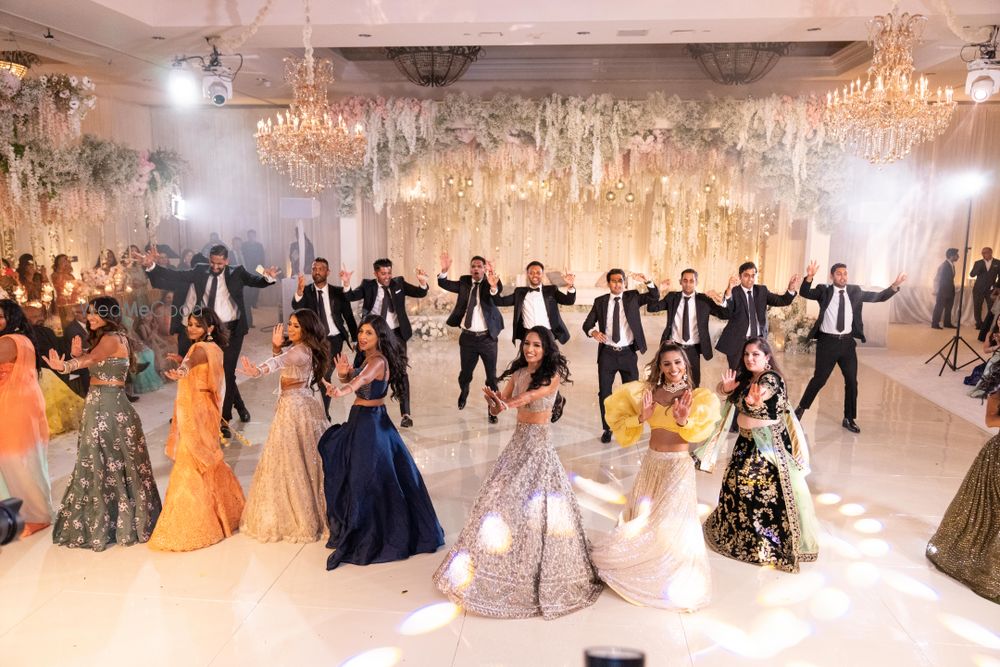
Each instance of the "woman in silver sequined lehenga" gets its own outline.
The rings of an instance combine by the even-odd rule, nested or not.
[[[501,394],[484,387],[491,414],[518,407],[516,429],[480,490],[467,523],[432,580],[455,603],[476,614],[500,618],[556,618],[593,604],[603,588],[590,558],[578,503],[551,440],[550,415],[560,383],[569,377],[568,367],[550,330],[536,326],[526,334],[519,355],[500,379],[508,380]]]
[[[261,542],[283,541],[304,543],[319,540],[328,533],[321,460],[315,445],[328,425],[322,403],[312,388],[327,374],[330,365],[329,350],[322,323],[312,310],[299,309],[289,317],[287,342],[280,324],[275,327],[272,337],[272,357],[254,367],[246,356],[242,358],[242,373],[254,377],[280,371],[280,393],[274,418],[251,484],[239,531]]]
[[[943,573],[965,584],[980,596],[1000,604],[1000,435],[995,435],[984,446],[972,464],[941,522],[926,548],[927,558]],[[986,425],[991,428],[1000,427],[1000,393],[994,391],[987,400]]]

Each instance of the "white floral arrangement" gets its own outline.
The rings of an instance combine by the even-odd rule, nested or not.
[[[443,317],[419,315],[411,319],[412,332],[414,337],[423,341],[428,341],[452,338],[453,332],[452,328],[447,326]]]
[[[805,353],[812,351],[815,341],[809,338],[809,334],[816,321],[815,317],[807,315],[805,300],[797,298],[789,307],[768,308],[768,324],[772,342],[780,349],[792,354]]]

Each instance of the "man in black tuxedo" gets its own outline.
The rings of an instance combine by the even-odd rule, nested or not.
[[[784,307],[790,305],[794,300],[800,279],[798,274],[792,276],[785,294],[778,295],[770,292],[767,286],[755,284],[757,276],[757,268],[753,262],[745,262],[739,268],[739,275],[731,277],[726,292],[725,305],[729,314],[728,321],[715,347],[727,356],[730,369],[738,370],[744,345],[749,338],[757,336],[766,338],[768,330],[767,307]]]
[[[478,361],[482,360],[486,377],[486,386],[498,391],[496,367],[497,359],[498,337],[504,326],[503,319],[490,294],[490,285],[486,279],[487,261],[482,256],[474,256],[470,262],[470,273],[459,277],[456,282],[447,278],[452,262],[450,256],[446,252],[441,255],[441,269],[437,281],[440,288],[458,295],[455,307],[445,323],[449,326],[462,328],[459,340],[461,369],[458,380],[460,388],[458,403],[459,411],[465,408],[474,371]],[[497,423],[497,417],[487,411],[489,423]],[[502,285],[498,280],[497,290],[502,291]]]
[[[944,328],[955,328],[951,321],[952,311],[954,305],[955,295],[954,281],[956,273],[955,266],[959,257],[959,249],[950,247],[946,252],[946,259],[938,268],[934,282],[935,304],[933,310],[931,327],[935,329],[942,329],[941,322],[943,316]]]
[[[185,356],[192,343],[186,333],[186,318],[190,311],[185,310],[185,305],[189,299],[194,299],[194,288],[193,284],[174,275],[178,271],[194,269],[200,265],[207,265],[208,261],[201,253],[195,253],[190,260],[190,266],[179,266],[176,271],[159,261],[157,263],[168,271],[146,274],[152,287],[171,293],[171,313],[169,333],[177,336],[177,352],[181,357]],[[157,254],[158,261],[165,256]]]
[[[795,411],[796,416],[800,419],[827,381],[835,366],[839,366],[845,381],[845,395],[843,427],[855,433],[861,433],[856,421],[857,411],[857,359],[855,338],[865,342],[862,314],[863,302],[885,302],[899,292],[900,286],[906,279],[906,273],[900,273],[890,287],[880,292],[864,291],[857,285],[848,285],[848,270],[844,263],[836,263],[830,269],[832,284],[813,287],[812,282],[818,268],[818,263],[814,261],[809,264],[801,289],[801,297],[819,302],[819,315],[809,334],[809,338],[817,340],[815,370]]]
[[[986,314],[985,319],[989,319],[991,304],[990,298],[992,290],[1000,284],[1000,262],[994,259],[992,248],[984,247],[981,252],[982,258],[974,263],[969,276],[976,279],[973,286],[973,295],[974,315],[977,329],[982,328],[984,322],[983,309],[984,303],[986,307]]]
[[[574,274],[568,272],[561,274],[567,288],[565,294],[555,285],[541,285],[544,274],[544,265],[538,261],[532,261],[526,266],[527,287],[516,287],[511,295],[501,296],[498,287],[499,279],[493,271],[487,272],[487,279],[491,286],[491,293],[495,305],[505,307],[514,306],[513,334],[512,339],[515,343],[519,340],[523,341],[526,332],[535,326],[543,326],[549,329],[560,344],[568,343],[570,336],[559,312],[559,305],[574,305],[576,297]],[[552,411],[552,422],[558,421],[562,414],[565,404],[565,398],[558,392]]]
[[[700,357],[709,360],[714,356],[709,331],[709,315],[725,320],[729,318],[728,308],[718,304],[708,295],[697,292],[698,272],[692,268],[683,270],[680,278],[681,290],[667,293],[658,301],[647,308],[649,312],[667,311],[666,324],[661,336],[661,343],[672,342],[684,348],[688,360],[691,379],[695,387],[700,387]],[[665,281],[664,287],[669,286],[669,281]]]
[[[422,298],[428,295],[428,275],[418,267],[416,273],[419,286],[412,285],[400,277],[393,277],[392,261],[386,258],[380,258],[373,263],[374,278],[364,279],[357,288],[350,289],[350,280],[352,273],[342,269],[340,275],[344,289],[344,297],[350,302],[362,300],[362,319],[370,314],[380,315],[396,336],[398,344],[406,351],[407,341],[412,337],[412,329],[406,312],[405,297]],[[400,426],[406,428],[413,425],[410,409],[410,401],[408,376],[403,376],[404,389],[400,398],[401,419]]]
[[[292,310],[307,309],[316,313],[325,330],[333,359],[342,352],[345,342],[350,346],[351,341],[356,340],[357,327],[352,308],[345,298],[343,287],[328,285],[329,263],[325,258],[317,257],[311,265],[312,284],[306,285],[304,273],[298,276],[297,290],[291,301]],[[331,399],[323,391],[323,400],[327,418],[329,419],[329,407]]]
[[[183,313],[190,313],[198,306],[211,309],[217,314],[228,332],[229,342],[224,351],[224,367],[226,387],[222,410],[222,418],[227,422],[231,420],[234,403],[241,421],[248,422],[251,417],[242,399],[236,383],[235,371],[240,357],[244,336],[249,332],[249,320],[244,298],[244,287],[263,288],[275,284],[278,269],[272,266],[261,275],[251,273],[241,266],[229,267],[229,252],[226,246],[220,244],[211,247],[208,265],[200,265],[189,270],[172,271],[157,265],[155,250],[141,257],[151,282],[163,279],[166,283],[191,285],[195,290],[188,290]],[[223,434],[227,436],[228,429],[224,427]]]
[[[612,434],[606,421],[604,401],[611,394],[615,376],[619,374],[622,384],[639,380],[638,355],[646,352],[647,348],[639,310],[643,305],[648,308],[658,300],[659,293],[656,285],[640,274],[633,274],[633,278],[646,284],[648,290],[643,294],[634,289],[626,290],[626,275],[623,269],[613,268],[605,275],[610,293],[597,297],[583,325],[583,331],[599,343],[597,359],[599,382],[599,404],[603,431],[601,437],[603,443],[610,443]]]
[[[60,352],[68,359],[72,357],[72,342],[74,338],[79,338],[81,343],[81,349],[85,351],[89,349],[88,342],[89,337],[86,325],[86,304],[73,304],[71,311],[72,318],[64,324],[62,337],[60,341]],[[58,374],[60,378],[66,378],[67,383],[80,397],[86,397],[90,382],[89,369],[81,368],[66,376]]]

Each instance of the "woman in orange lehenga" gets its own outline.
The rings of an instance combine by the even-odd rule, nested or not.
[[[13,300],[0,300],[0,404],[4,409],[3,427],[0,431],[0,499],[13,496],[23,500],[21,511],[26,523],[23,535],[27,536],[50,525],[52,515],[51,498],[46,456],[49,434],[45,413],[45,402],[39,386],[35,350],[30,337],[30,329],[22,310]]]
[[[178,369],[165,372],[167,377],[179,381],[173,419],[166,449],[167,456],[175,461],[169,481],[163,509],[149,543],[152,549],[170,551],[189,551],[212,545],[233,534],[238,528],[245,501],[239,482],[223,459],[219,430],[224,379],[222,346],[226,345],[225,330],[215,313],[209,309],[199,309],[187,317],[187,334],[193,344]],[[182,361],[177,355],[172,355],[174,361]]]

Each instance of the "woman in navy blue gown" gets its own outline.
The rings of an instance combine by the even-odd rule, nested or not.
[[[346,423],[332,426],[319,440],[319,449],[324,471],[324,487],[330,531],[327,547],[335,551],[328,557],[327,569],[332,570],[342,563],[364,564],[401,560],[418,553],[432,553],[444,544],[444,536],[422,478],[407,448],[387,413],[383,400],[391,387],[394,399],[402,394],[406,356],[382,317],[370,314],[360,324],[357,342],[365,361],[355,370],[345,356],[337,355],[336,370],[342,385],[337,387],[327,383],[327,394],[338,398],[353,392],[356,396]]]

